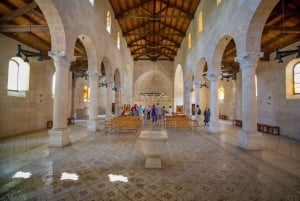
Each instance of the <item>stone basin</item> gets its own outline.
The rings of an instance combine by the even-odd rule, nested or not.
[[[146,161],[145,166],[147,168],[161,168],[161,161],[160,156],[163,152],[165,149],[166,144],[168,139],[168,136],[166,131],[141,131],[139,138],[139,141],[141,144],[143,152],[146,157]]]

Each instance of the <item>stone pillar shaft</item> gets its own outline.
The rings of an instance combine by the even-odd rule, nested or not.
[[[68,96],[68,89],[69,80],[68,82],[69,76],[69,70],[71,59],[67,58],[65,52],[53,51],[49,52],[49,56],[51,56],[54,61],[54,65],[56,70],[55,89],[53,109],[53,125],[52,129],[48,131],[49,135],[49,147],[62,147],[71,143],[69,136],[70,129],[67,127],[68,109],[68,103],[69,105]]]
[[[200,82],[196,81],[194,82],[195,90],[195,108],[198,104],[200,109]]]
[[[88,71],[89,78],[90,84],[90,93],[89,112],[89,119],[87,123],[87,130],[93,132],[97,130],[97,114],[98,110],[97,105],[97,97],[98,85],[99,75],[97,71]]]
[[[106,102],[106,118],[110,119],[112,116],[112,92],[113,82],[109,81],[107,81],[107,92],[106,99],[107,97]]]
[[[258,62],[259,58],[263,54],[260,52],[252,52],[236,57],[235,61],[239,61],[242,72],[242,129],[240,132],[240,146],[246,149],[251,150],[260,150],[262,147],[262,139],[261,135],[257,131],[257,103],[255,91],[255,72]]]
[[[219,108],[218,97],[218,86],[219,76],[216,74],[211,73],[208,77],[210,81],[210,115],[211,113],[209,124],[209,129],[208,129],[210,133],[220,133],[220,127],[218,115]]]

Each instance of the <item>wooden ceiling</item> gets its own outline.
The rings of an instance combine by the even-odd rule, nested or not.
[[[114,11],[113,17],[118,21],[122,30],[122,35],[125,39],[130,50],[134,60],[166,60],[173,61],[180,47],[190,23],[194,16],[195,11],[201,0],[109,0],[112,6]],[[12,38],[33,48],[41,51],[46,59],[47,54],[51,49],[51,39],[46,21],[41,11],[34,0],[0,0],[0,33]],[[268,57],[270,53],[274,52],[276,48],[281,48],[296,42],[300,40],[300,0],[281,0],[272,11],[267,21],[262,35],[261,48],[265,55],[262,60],[275,59]],[[230,72],[237,72],[239,68],[238,63],[233,62],[236,55],[235,45],[232,39],[226,48],[223,57],[223,70]],[[87,59],[85,50],[80,40],[77,40],[74,52],[77,60],[72,63],[71,70],[87,69]]]
[[[112,6],[115,14],[115,18],[119,23],[126,41],[134,60],[150,60],[154,61],[159,60],[168,60],[173,61],[184,38],[191,21],[194,17],[194,14],[199,4],[200,0],[131,0],[124,1],[122,0],[110,0]]]

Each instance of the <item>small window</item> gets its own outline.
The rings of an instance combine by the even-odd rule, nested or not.
[[[93,7],[94,5],[94,0],[89,0],[90,3]]]
[[[220,87],[218,91],[218,94],[219,100],[224,100],[224,88],[222,87]]]
[[[192,45],[191,33],[188,33],[188,49],[190,49]]]
[[[198,17],[198,31],[201,33],[203,30],[203,13],[201,10]]]
[[[219,6],[219,4],[223,1],[221,0],[217,0],[217,6]]]
[[[85,102],[89,102],[90,98],[90,87],[84,86],[83,91],[83,101]]]
[[[25,94],[23,93],[29,90],[29,86],[30,68],[29,63],[23,61],[23,59],[19,57],[12,57],[9,62],[8,73],[8,77],[7,90],[10,91]],[[12,95],[11,93],[8,94]]]
[[[294,68],[293,74],[294,88],[294,94],[300,94],[300,63],[297,63]]]
[[[117,48],[120,49],[120,32],[118,32],[117,35]]]
[[[111,33],[111,16],[110,11],[107,11],[106,18],[106,30],[109,32],[107,33]]]

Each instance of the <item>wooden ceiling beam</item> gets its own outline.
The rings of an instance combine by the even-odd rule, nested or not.
[[[147,44],[133,44],[127,47],[159,47],[157,48],[162,47],[174,47],[178,48],[181,46],[174,44],[153,44],[155,45]]]
[[[0,25],[0,33],[15,32],[42,32],[49,33],[49,29],[47,25]]]
[[[133,32],[139,29],[144,28],[151,23],[149,22],[146,23],[141,25],[139,25],[123,32],[123,36],[125,34],[131,33],[129,32]]]
[[[130,18],[137,19],[142,18],[140,19],[147,18],[150,20],[155,21],[157,20],[158,21],[162,18],[183,18],[191,20],[193,19],[193,15],[185,15],[187,14],[183,15],[135,15],[129,14],[125,14],[118,18],[119,19],[123,18],[121,19]]]
[[[37,5],[35,2],[35,1],[32,2],[23,7],[13,11],[9,14],[4,16],[1,18],[0,19],[0,23],[11,21],[18,17],[22,16],[27,13],[34,9],[34,8],[38,6]]]
[[[116,13],[115,15],[115,19],[119,19],[126,15],[126,13],[133,11],[140,8],[144,8],[142,7],[147,3],[152,2],[152,0],[148,0],[141,2],[141,3],[127,9],[119,13]]]
[[[285,28],[278,26],[267,26],[264,28],[264,32],[270,32],[268,31],[277,32],[283,33],[294,34],[299,34],[300,32],[300,28],[299,26],[293,27],[285,27]]]
[[[185,37],[185,34],[179,33],[126,33],[128,34],[123,34],[124,37],[129,36],[153,36],[151,37],[158,36],[174,36]]]
[[[189,16],[189,19],[194,19],[194,16],[187,11],[184,10],[180,7],[176,6],[176,0],[174,4],[172,4],[167,0],[158,0],[163,3],[168,7],[166,8],[171,8],[177,10],[187,16]]]

